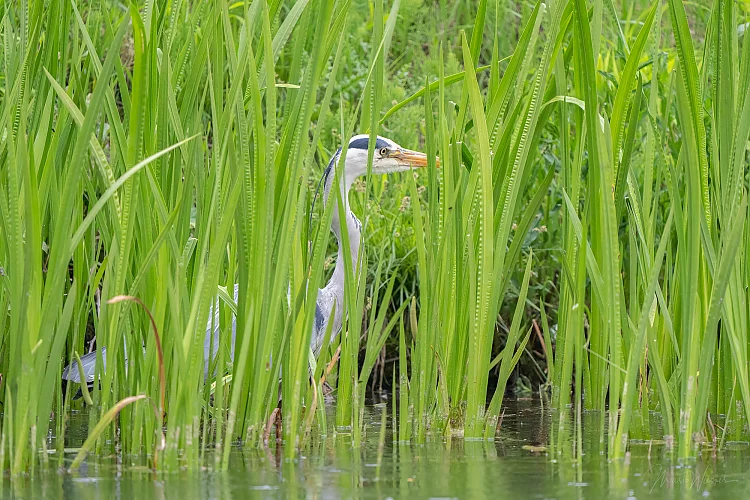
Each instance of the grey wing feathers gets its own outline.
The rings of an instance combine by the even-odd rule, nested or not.
[[[219,299],[217,298],[215,305],[211,305],[209,313],[209,320],[207,325],[204,343],[204,376],[207,377],[209,368],[209,361],[217,356],[219,345],[219,315],[218,311]],[[81,361],[84,368],[85,377],[88,384],[93,384],[96,367],[96,352],[95,351],[81,357]],[[81,383],[77,362],[74,361],[63,369],[62,376],[62,380],[69,380],[76,383]],[[233,359],[236,334],[236,318],[232,317],[232,324],[231,360]],[[238,285],[236,284],[234,288],[234,301],[238,299]],[[213,330],[213,354],[209,356],[211,349],[211,333]],[[106,364],[106,348],[102,348],[102,358]],[[125,359],[127,362],[127,347],[125,344]]]
[[[219,335],[220,331],[219,324],[219,300],[217,296],[215,303],[210,306],[208,323],[206,328],[206,332],[204,340],[204,378],[208,377],[210,361],[216,357],[218,352],[220,340]],[[230,356],[233,361],[234,356],[236,333],[236,316],[232,315],[232,330],[231,349]],[[238,299],[238,294],[239,284],[235,284],[234,289],[234,297],[235,303]],[[211,349],[212,335],[213,330],[213,350]]]
[[[93,351],[81,357],[81,362],[83,366],[86,382],[89,384],[93,383],[96,364],[96,351]],[[62,380],[69,380],[76,383],[81,383],[79,369],[76,361],[74,361],[64,369],[62,373]],[[102,348],[102,357],[106,367],[106,348]]]
[[[331,295],[324,292],[324,290],[319,290],[317,295],[314,324],[311,339],[311,345],[314,355],[318,356],[323,343],[331,312],[335,298]],[[336,334],[336,325],[334,321],[334,327],[331,333],[331,341]]]
[[[210,306],[209,317],[204,340],[204,377],[208,376],[210,361],[215,358],[218,352],[220,340],[219,335],[219,299],[217,298],[215,303]],[[314,330],[312,340],[312,344],[316,355],[320,348],[325,330],[326,318],[330,308],[325,304],[321,307],[319,294],[316,306]],[[80,357],[83,365],[87,384],[93,384],[96,367],[96,353],[95,351]],[[77,363],[74,361],[63,369],[62,376],[63,380],[69,380],[76,383],[81,383]],[[236,317],[232,316],[231,360],[234,360],[236,333]],[[237,301],[239,285],[235,283],[234,290],[234,300]],[[106,348],[102,348],[102,359],[106,361]],[[127,362],[127,345],[124,355]],[[213,346],[210,345],[213,338]]]

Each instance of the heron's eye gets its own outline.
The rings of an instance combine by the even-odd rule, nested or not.
[[[388,149],[386,148],[381,148],[380,153],[381,157],[384,157],[388,156]]]

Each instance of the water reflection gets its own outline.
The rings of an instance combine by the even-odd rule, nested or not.
[[[11,487],[6,477],[2,491],[2,497],[38,498],[117,499],[143,498],[189,500],[195,498],[224,499],[266,498],[317,499],[342,498],[591,498],[641,498],[744,497],[750,485],[750,445],[732,443],[715,455],[709,449],[694,463],[680,464],[661,442],[632,443],[628,460],[608,463],[598,431],[602,417],[597,413],[585,413],[583,420],[583,456],[577,462],[570,431],[572,426],[564,420],[563,432],[559,433],[557,415],[532,401],[508,402],[499,437],[494,442],[456,440],[451,443],[433,442],[423,445],[393,444],[390,414],[380,470],[378,466],[378,444],[381,428],[381,408],[368,409],[363,420],[367,423],[361,449],[351,448],[351,435],[329,432],[326,437],[315,436],[305,453],[295,461],[286,461],[274,453],[238,448],[232,451],[229,471],[224,473],[205,470],[157,475],[145,468],[141,458],[116,456],[90,458],[77,476],[57,469],[52,463],[32,480],[22,477]],[[82,429],[72,428],[67,437],[70,446],[80,445],[85,429],[85,417],[81,417]],[[73,458],[69,455],[64,462],[69,465]]]

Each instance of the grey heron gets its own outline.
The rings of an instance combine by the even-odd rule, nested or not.
[[[338,251],[336,263],[330,279],[324,288],[318,290],[311,342],[311,346],[316,357],[318,356],[328,324],[332,321],[331,340],[335,338],[341,330],[345,280],[344,275],[345,257],[342,242],[341,223],[338,208],[334,206],[330,229],[337,239]],[[351,137],[347,150],[344,169],[340,176],[340,184],[341,198],[344,204],[345,221],[349,246],[352,268],[356,270],[361,242],[361,224],[349,207],[348,194],[356,178],[368,174],[368,152],[370,136],[365,133]],[[415,167],[426,167],[428,157],[423,153],[403,148],[392,140],[377,135],[372,165],[372,174],[384,174],[405,171]],[[216,303],[210,308],[204,343],[204,377],[208,376],[210,360],[216,356],[219,346],[218,298]],[[341,154],[340,147],[328,163],[322,178],[324,204],[327,205],[332,191],[335,173]],[[96,368],[96,350],[81,357],[86,383],[93,384]],[[77,362],[73,362],[63,369],[62,378],[77,383],[81,383]],[[231,357],[233,360],[236,334],[236,318],[232,317],[232,328]],[[102,359],[106,361],[106,347],[101,347]],[[234,300],[238,298],[238,285],[234,287]],[[211,350],[212,330],[213,332],[213,354]],[[127,363],[127,345],[124,354]],[[330,316],[336,303],[334,316]]]

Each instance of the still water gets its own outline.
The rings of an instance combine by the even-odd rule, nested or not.
[[[238,448],[232,451],[230,470],[225,472],[202,471],[157,475],[121,457],[90,457],[77,475],[53,469],[36,473],[34,479],[21,478],[11,487],[6,477],[1,491],[4,498],[145,499],[191,499],[299,498],[322,499],[353,498],[465,498],[469,499],[496,498],[745,498],[750,496],[750,444],[733,442],[716,452],[706,447],[700,458],[688,464],[680,463],[658,442],[633,445],[628,462],[608,462],[596,432],[598,416],[589,414],[584,418],[583,445],[584,456],[580,464],[563,455],[553,458],[549,450],[552,422],[557,430],[557,416],[534,400],[508,401],[499,435],[494,442],[454,440],[449,445],[440,441],[419,445],[392,444],[390,410],[380,406],[368,407],[365,418],[367,423],[362,449],[355,450],[350,447],[350,436],[331,433],[317,440],[298,460],[286,462],[269,453]],[[84,438],[87,420],[83,414],[72,418],[66,446],[80,446]],[[378,446],[384,409],[388,417],[382,460],[378,467]],[[65,458],[70,464],[73,454]]]

